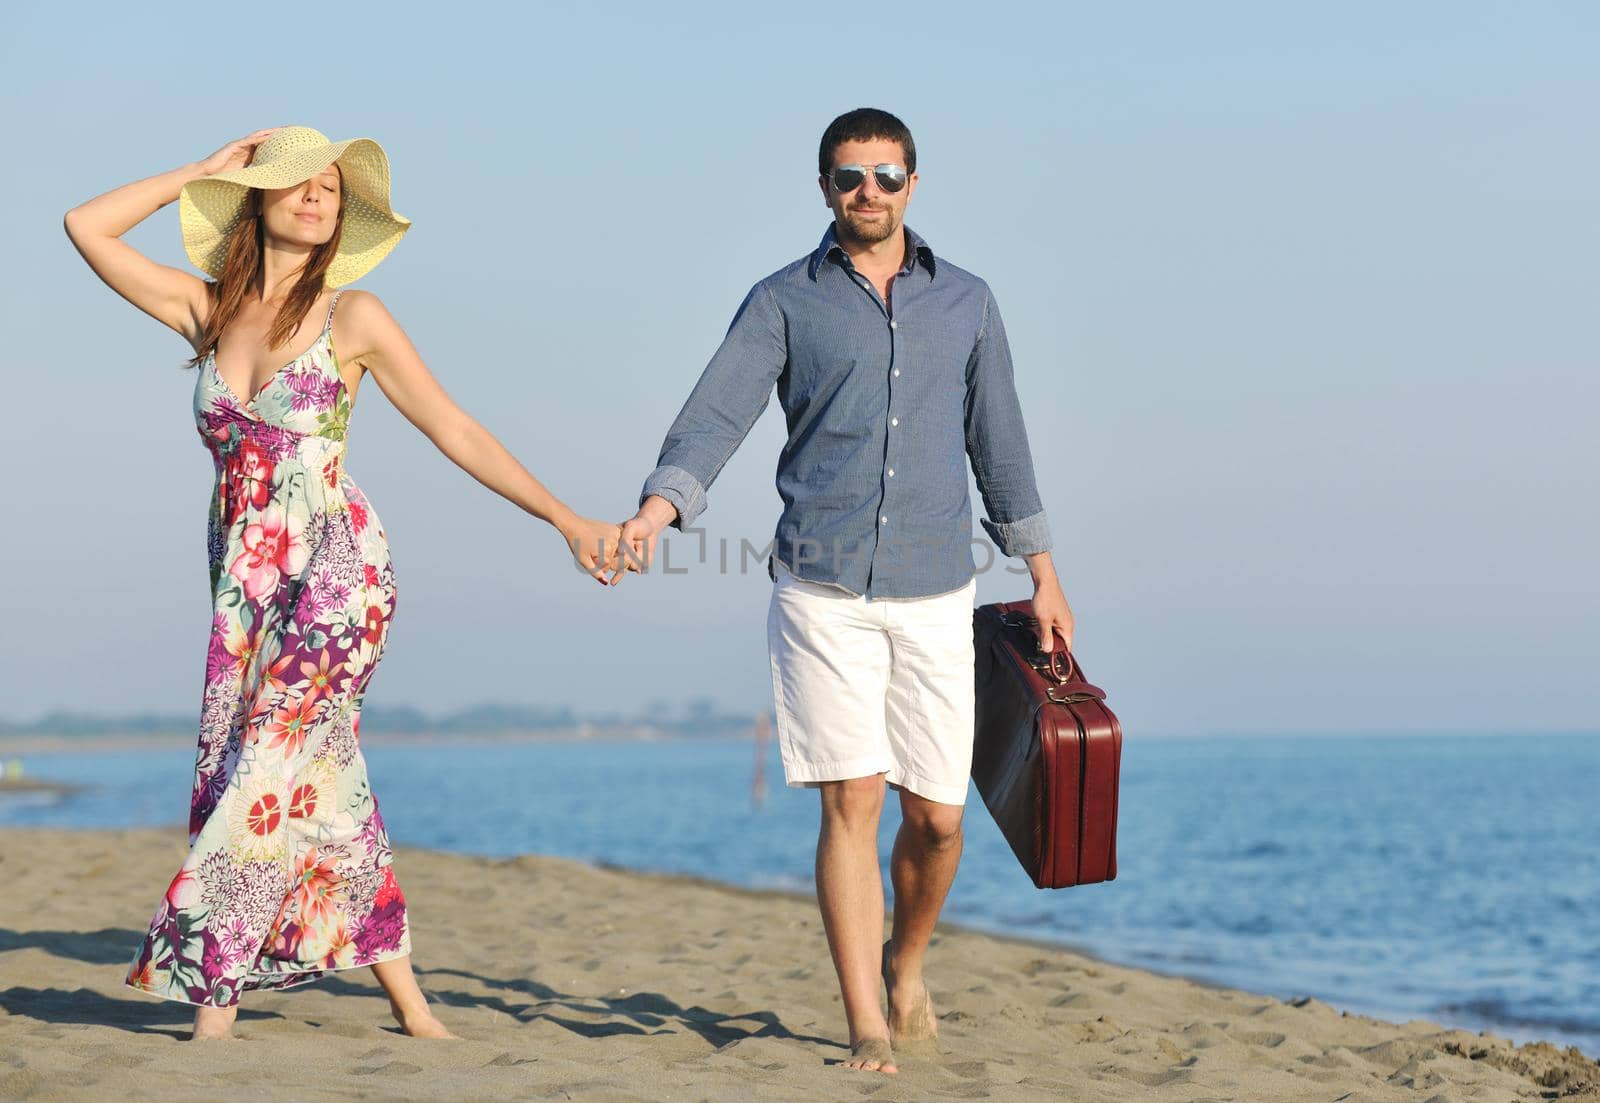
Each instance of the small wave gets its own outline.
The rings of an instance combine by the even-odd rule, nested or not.
[[[1272,916],[1264,913],[1223,924],[1223,929],[1231,933],[1246,935],[1265,935],[1274,933],[1277,928]]]
[[[1147,960],[1154,963],[1189,966],[1193,965],[1208,966],[1219,964],[1220,959],[1208,953],[1190,950],[1188,951],[1154,951],[1143,955]]]
[[[1586,1018],[1519,1009],[1507,1001],[1496,998],[1480,998],[1443,1004],[1438,1009],[1440,1013],[1473,1016],[1508,1026],[1539,1030],[1543,1029],[1559,1031],[1566,1034],[1600,1036],[1600,1018]]]

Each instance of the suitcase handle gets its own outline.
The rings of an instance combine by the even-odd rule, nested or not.
[[[1029,661],[1034,668],[1057,685],[1062,685],[1073,679],[1075,665],[1069,652],[1063,649],[1030,656]]]
[[[1057,685],[1061,685],[1076,679],[1076,665],[1070,653],[1064,646],[1047,652],[1040,650],[1027,659],[1032,667]],[[1027,629],[1035,634],[1039,624],[1037,617],[1015,612],[1009,612],[1002,617],[1002,622],[1008,626]]]

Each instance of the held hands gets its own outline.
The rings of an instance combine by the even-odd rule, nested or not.
[[[615,523],[575,516],[559,528],[575,563],[602,585],[612,584],[623,571],[618,562],[621,528]],[[615,570],[608,583],[606,570]]]
[[[644,572],[653,561],[660,532],[677,516],[675,508],[665,499],[657,495],[652,495],[644,501],[636,515],[623,523],[620,530],[622,564],[611,579],[612,584],[617,584],[621,575],[627,571]]]
[[[653,495],[643,503],[636,515],[621,525],[589,518],[575,517],[560,527],[575,562],[601,584],[616,586],[627,572],[644,572],[653,560],[659,534],[677,515],[675,507],[661,497]]]

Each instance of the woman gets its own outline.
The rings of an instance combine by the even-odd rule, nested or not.
[[[369,373],[395,406],[446,455],[485,485],[558,530],[581,565],[602,584],[616,581],[617,525],[580,517],[559,501],[483,428],[449,399],[378,298],[368,291],[335,291],[380,263],[411,225],[390,209],[388,158],[370,139],[331,142],[309,127],[259,130],[200,161],[111,191],[67,212],[66,232],[95,273],[122,297],[184,336],[195,350],[195,419],[218,472],[208,534],[213,613],[190,824],[191,852],[169,887],[126,981],[132,988],[197,1005],[194,1038],[229,1037],[241,992],[303,983],[331,970],[371,965],[407,1035],[451,1037],[430,1011],[412,973],[405,903],[391,870],[391,851],[356,738],[363,694],[384,647],[396,596],[387,545],[379,520],[343,468],[345,430],[361,381]],[[155,263],[121,240],[121,235],[176,198],[188,256],[212,281]]]

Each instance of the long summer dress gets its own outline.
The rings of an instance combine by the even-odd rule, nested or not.
[[[396,596],[389,554],[381,524],[342,467],[351,404],[331,342],[336,293],[323,332],[308,351],[279,370],[249,401],[242,401],[222,382],[213,353],[201,364],[194,402],[198,430],[214,458],[217,476],[207,533],[213,609],[189,829],[191,852],[166,892],[125,983],[164,998],[214,1007],[231,1007],[245,990],[294,986],[331,971],[402,957],[410,952],[405,902],[391,871],[392,854],[358,743],[361,699],[384,647]]]

